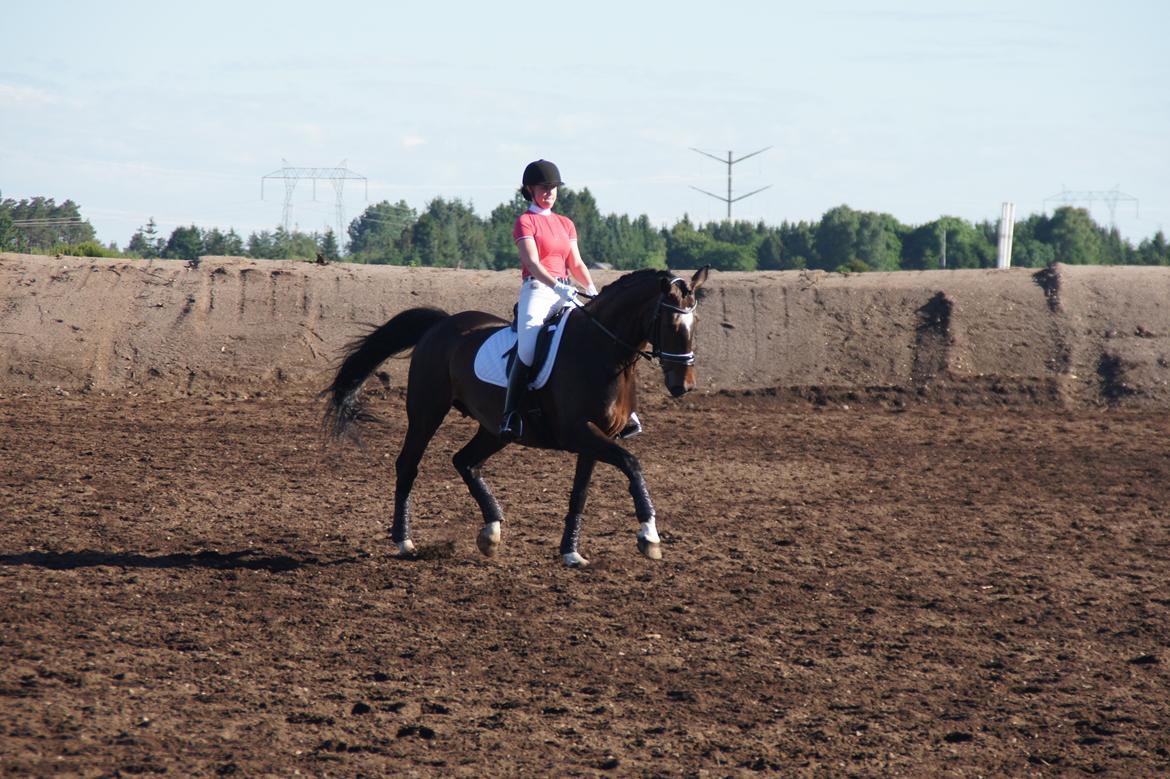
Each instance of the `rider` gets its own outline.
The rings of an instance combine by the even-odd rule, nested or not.
[[[500,434],[507,442],[518,439],[524,431],[518,407],[527,385],[539,330],[550,313],[562,306],[578,304],[577,293],[571,278],[576,278],[590,295],[597,295],[596,288],[579,251],[575,225],[569,218],[551,211],[557,197],[557,188],[564,184],[556,164],[543,159],[532,162],[525,168],[522,178],[521,194],[531,204],[528,210],[517,218],[513,230],[513,237],[518,249],[522,275],[522,282],[517,309],[517,354],[510,369]]]
[[[572,279],[576,279],[590,296],[595,296],[597,291],[579,250],[575,225],[570,218],[551,212],[557,198],[557,188],[563,185],[558,167],[550,161],[541,159],[530,163],[523,172],[521,194],[530,204],[528,210],[517,218],[513,230],[513,237],[518,249],[522,275],[522,282],[517,309],[517,354],[509,373],[500,436],[506,441],[514,441],[523,435],[523,425],[519,405],[527,386],[538,333],[550,313],[562,306],[579,304]],[[629,423],[620,436],[628,437],[642,431],[637,416],[631,412]]]

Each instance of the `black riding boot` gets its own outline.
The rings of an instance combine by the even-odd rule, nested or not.
[[[502,421],[499,433],[501,438],[506,442],[512,442],[520,438],[523,434],[523,421],[519,406],[526,392],[529,376],[529,368],[518,357],[514,360],[509,373]]]

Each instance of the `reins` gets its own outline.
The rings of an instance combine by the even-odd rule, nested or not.
[[[651,351],[643,350],[631,345],[610,330],[594,315],[583,306],[577,307],[587,318],[616,343],[637,356],[650,361],[657,357],[660,362],[675,363],[689,366],[695,364],[694,352],[676,353],[662,351],[658,343],[661,316],[664,309],[681,314],[689,314],[694,312],[696,305],[684,308],[666,302],[666,293],[660,293],[655,309],[650,337]],[[676,277],[671,280],[671,285],[684,283],[682,279]],[[595,300],[596,296],[582,295]]]

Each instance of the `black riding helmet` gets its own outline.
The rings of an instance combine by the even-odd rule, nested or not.
[[[557,167],[553,162],[541,159],[530,163],[525,169],[523,174],[521,191],[526,200],[532,200],[528,187],[535,185],[560,186],[564,185]]]

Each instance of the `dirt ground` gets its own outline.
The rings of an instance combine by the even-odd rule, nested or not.
[[[425,459],[414,502],[418,561],[394,559],[387,537],[393,462],[406,420],[398,391],[373,398],[385,424],[367,431],[368,449],[322,444],[319,409],[308,395],[240,400],[41,392],[0,396],[0,770],[11,776],[923,776],[1170,775],[1170,450],[1165,409],[1059,409],[1043,405],[822,403],[731,393],[643,397],[647,434],[629,443],[645,468],[665,542],[658,564],[637,555],[632,502],[617,471],[598,468],[581,540],[591,568],[567,571],[555,554],[573,470],[569,456],[509,448],[484,469],[508,516],[501,556],[486,561],[475,548],[478,512],[448,461],[473,428],[453,414]]]

